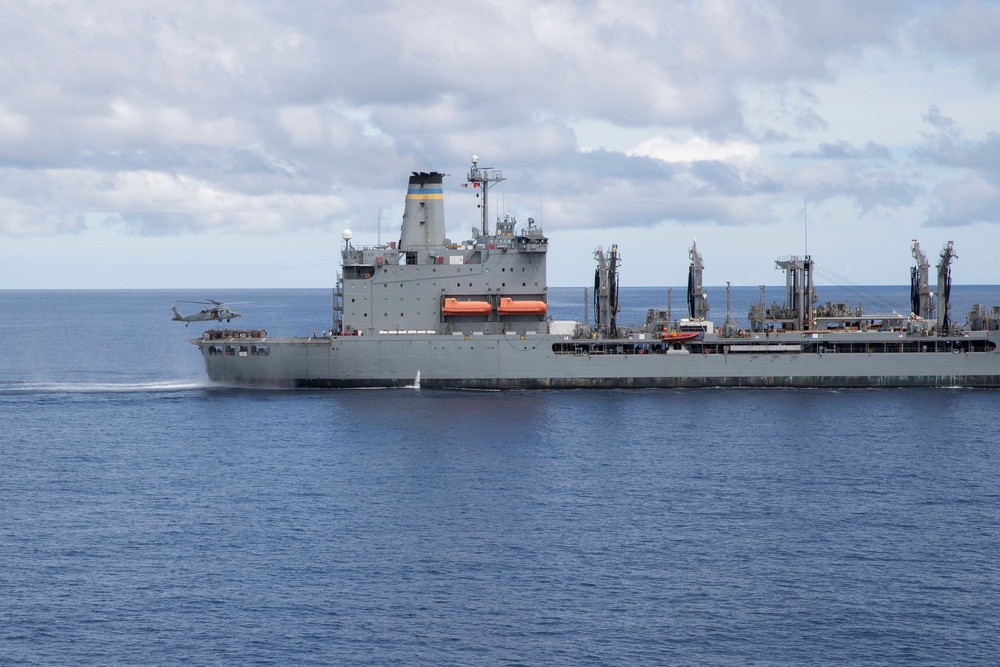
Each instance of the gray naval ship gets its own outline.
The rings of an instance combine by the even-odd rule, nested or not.
[[[349,230],[343,233],[342,268],[334,291],[333,335],[320,337],[268,337],[263,330],[212,330],[190,341],[200,349],[210,381],[226,385],[276,387],[383,387],[412,386],[490,389],[527,388],[852,387],[1000,387],[1000,355],[995,351],[1000,334],[1000,307],[975,306],[963,326],[955,325],[950,316],[951,263],[956,254],[950,241],[942,250],[936,273],[936,291],[931,289],[931,265],[915,240],[912,247],[911,314],[870,314],[844,303],[818,304],[813,282],[814,262],[808,254],[776,260],[786,277],[783,304],[759,304],[749,309],[749,328],[738,328],[730,316],[719,328],[710,320],[702,282],[703,262],[695,244],[690,247],[686,318],[672,319],[669,310],[649,309],[645,325],[624,327],[618,323],[619,254],[616,246],[595,251],[594,324],[553,320],[548,314],[546,271],[548,240],[530,217],[523,228],[511,216],[498,217],[490,230],[489,190],[504,179],[499,170],[480,167],[474,156],[464,186],[476,190],[480,216],[469,240],[455,243],[445,237],[443,173],[414,173],[409,179],[399,242],[355,247]]]

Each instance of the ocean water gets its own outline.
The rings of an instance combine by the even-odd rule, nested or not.
[[[248,391],[211,387],[204,381],[199,354],[186,340],[204,327],[168,321],[176,299],[218,298],[245,312],[238,325],[284,336],[329,327],[331,298],[325,290],[233,290],[222,293],[139,291],[0,291],[0,509],[0,665],[791,665],[992,665],[1000,657],[1000,392],[977,390],[430,391],[425,389],[292,391]],[[665,289],[624,288],[622,322],[643,322],[647,306],[667,307]],[[583,289],[551,289],[550,302],[556,319],[583,319]],[[907,287],[864,288],[866,309],[907,309]],[[956,314],[973,303],[1000,304],[1000,287],[955,287]],[[733,315],[741,322],[759,290],[732,291]],[[725,319],[725,291],[713,288],[708,293],[715,321]],[[852,294],[820,287],[822,300],[859,301]],[[674,289],[673,310],[683,311],[682,289]]]

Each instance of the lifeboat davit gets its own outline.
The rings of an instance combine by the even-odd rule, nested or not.
[[[492,311],[492,307],[490,303],[485,301],[463,301],[453,298],[445,298],[442,310],[442,314],[447,315],[489,315]]]
[[[517,301],[511,298],[504,297],[500,299],[499,313],[502,315],[526,315],[524,314],[544,315],[547,311],[547,304],[542,301],[525,300],[521,301]]]

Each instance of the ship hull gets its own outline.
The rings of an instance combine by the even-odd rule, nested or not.
[[[688,388],[717,387],[1000,387],[1000,356],[989,343],[986,351],[967,351],[960,339],[948,351],[827,353],[821,350],[803,352],[798,337],[771,337],[768,349],[759,352],[724,341],[692,350],[686,346],[657,346],[654,340],[605,340],[598,344],[567,342],[566,337],[554,335],[504,336],[470,336],[413,335],[409,336],[359,336],[324,338],[276,338],[224,341],[191,340],[201,348],[210,381],[229,386],[334,388],[341,387],[399,387],[410,386],[475,389]]]

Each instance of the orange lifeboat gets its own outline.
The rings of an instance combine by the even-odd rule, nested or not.
[[[531,301],[527,300],[521,301],[516,301],[511,298],[504,297],[500,299],[499,313],[503,315],[544,315],[547,311],[547,304],[542,301]]]
[[[664,331],[662,335],[662,340],[670,342],[681,342],[699,339],[703,336],[703,332],[699,331],[695,332],[682,332],[672,331],[670,332]]]
[[[489,302],[483,301],[463,301],[453,298],[445,298],[441,313],[447,316],[460,315],[488,315],[492,312],[492,308]]]

